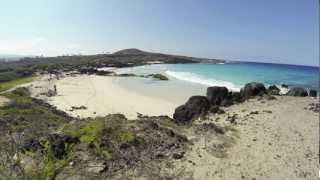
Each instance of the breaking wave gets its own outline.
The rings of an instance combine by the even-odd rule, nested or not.
[[[196,74],[188,72],[179,72],[171,71],[167,70],[169,71],[164,72],[168,75],[180,80],[201,84],[207,86],[224,86],[233,91],[240,91],[240,87],[239,87],[232,83],[227,81],[218,80],[214,79],[208,79]]]

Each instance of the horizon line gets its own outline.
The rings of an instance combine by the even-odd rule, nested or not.
[[[242,58],[226,58],[206,57],[202,57],[190,55],[182,55],[178,53],[166,53],[151,51],[147,50],[143,50],[136,48],[122,48],[124,49],[120,49],[112,51],[106,51],[99,53],[92,53],[82,54],[81,52],[77,53],[73,53],[67,54],[69,53],[58,55],[53,55],[53,56],[41,54],[42,55],[27,55],[18,53],[16,54],[12,53],[8,53],[0,54],[0,58],[7,59],[16,59],[21,60],[25,58],[53,58],[73,56],[85,56],[106,55],[111,55],[119,51],[125,50],[134,49],[142,51],[146,53],[165,54],[165,55],[182,56],[195,58],[204,59],[222,60],[231,62],[258,63],[275,64],[286,65],[290,65],[303,66],[320,68],[320,60],[318,65],[314,64],[316,65],[304,64],[293,64],[278,62],[272,62],[267,61],[259,62],[254,60],[250,60],[251,58],[247,60],[242,60]],[[9,56],[7,57],[4,56]]]

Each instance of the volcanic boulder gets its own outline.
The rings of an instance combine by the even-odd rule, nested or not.
[[[80,68],[79,71],[78,69],[79,73],[84,74],[94,74],[98,72],[98,70],[94,68],[88,67],[82,67],[84,68]]]
[[[280,90],[277,86],[273,85],[271,86],[269,86],[268,91],[267,89],[268,94],[273,95],[279,95],[280,94]]]
[[[227,88],[225,87],[214,86],[212,87],[208,87],[207,90],[207,97],[211,105],[221,105],[221,104],[224,100],[229,98],[229,93]]]
[[[149,74],[151,75],[147,75],[153,77],[155,79],[162,80],[166,81],[170,79],[169,78],[161,74]]]
[[[232,94],[232,98],[233,102],[235,102],[240,103],[244,101],[244,99],[240,92],[232,92],[231,96]]]
[[[308,96],[308,93],[306,89],[301,87],[294,87],[290,89],[286,95],[291,96],[305,97]]]
[[[309,94],[309,96],[313,97],[317,97],[317,91],[313,89],[310,89]]]
[[[203,96],[191,96],[185,104],[180,106],[176,108],[173,116],[174,120],[179,123],[187,123],[191,122],[191,121],[203,116],[207,113],[210,107],[210,104],[207,98]]]
[[[266,89],[264,85],[262,83],[252,82],[251,83],[247,83],[244,87],[245,88],[242,88],[240,92],[242,96],[246,99],[247,99],[254,96],[261,95],[265,94],[266,93]]]

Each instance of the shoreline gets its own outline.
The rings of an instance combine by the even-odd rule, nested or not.
[[[54,78],[50,81],[48,75],[39,76],[36,80],[25,85],[30,87],[32,96],[46,101],[61,110],[67,112],[70,116],[81,118],[103,116],[116,113],[121,113],[125,115],[130,119],[135,119],[138,115],[157,116],[164,115],[172,118],[175,108],[183,104],[192,96],[199,95],[201,96],[205,95],[207,87],[197,84],[183,81],[178,79],[172,78],[168,81],[161,81],[150,78],[144,78],[137,76],[129,76],[125,77],[115,76],[105,76],[81,74],[74,74],[64,73],[58,80]],[[58,94],[49,98],[44,94],[53,89],[55,84],[57,87]],[[105,70],[117,73],[121,69],[113,68],[109,68]],[[279,87],[281,96],[283,91],[288,92],[288,89]]]
[[[285,80],[284,76],[286,74],[279,74],[280,81],[274,79],[272,76],[268,77],[273,79],[269,81],[260,77],[265,75],[258,74],[259,78],[248,78],[246,72],[243,72],[247,78],[247,80],[241,79],[237,80],[230,78],[230,74],[226,73],[227,78],[219,77],[219,73],[223,75],[223,72],[218,71],[218,73],[213,76],[208,76],[205,74],[210,72],[200,72],[198,66],[196,69],[192,69],[193,65],[191,64],[173,64],[175,65],[167,64],[159,64],[157,65],[146,65],[131,67],[120,68],[115,71],[122,73],[133,73],[139,75],[144,75],[152,73],[157,73],[162,74],[167,76],[171,79],[179,81],[183,81],[194,86],[202,86],[206,87],[215,86],[224,86],[231,90],[236,92],[240,91],[245,84],[249,82],[258,82],[262,83],[267,87],[275,85],[280,89],[281,95],[285,95],[290,88],[299,87],[304,87],[307,91],[314,90],[319,93],[320,91],[319,87],[317,86],[318,82],[312,83],[302,83],[302,80],[296,79],[298,83],[294,83],[289,79]],[[209,64],[203,63],[198,63],[194,66],[208,65]],[[217,64],[211,64],[213,69],[215,67],[221,67]],[[219,68],[216,68],[211,71],[219,70]],[[226,63],[226,65],[230,65],[230,63]],[[270,67],[266,70],[270,71]],[[254,64],[253,62],[248,64]],[[236,64],[241,64],[240,62]],[[240,76],[242,75],[238,73]]]

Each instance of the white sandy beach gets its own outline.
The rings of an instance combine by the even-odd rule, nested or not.
[[[172,116],[175,108],[178,104],[161,99],[156,97],[152,97],[137,93],[121,87],[117,83],[118,78],[134,78],[132,77],[118,77],[86,75],[78,75],[74,77],[71,76],[49,82],[47,76],[44,76],[38,80],[33,82],[31,89],[33,95],[46,100],[51,104],[75,117],[90,117],[103,116],[114,113],[122,113],[128,117],[129,119],[136,118],[138,113],[151,116],[164,115]],[[58,95],[51,97],[42,96],[39,94],[46,92],[50,89],[53,89],[53,85],[57,86]],[[82,109],[71,111],[73,105],[75,107],[85,106],[88,109]]]

